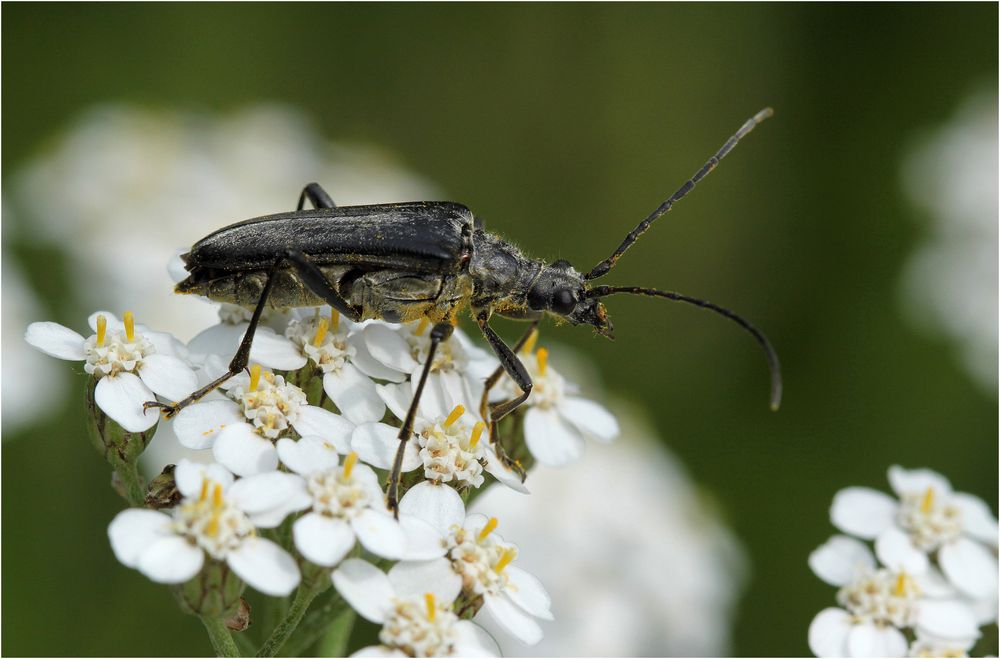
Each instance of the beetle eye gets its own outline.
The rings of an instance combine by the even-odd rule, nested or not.
[[[529,308],[535,311],[540,311],[546,309],[546,300],[543,294],[538,291],[537,287],[534,287],[529,290],[527,297],[527,301]]]
[[[552,301],[552,310],[557,313],[562,315],[566,315],[572,312],[577,304],[572,292],[568,289],[561,289],[555,292]]]

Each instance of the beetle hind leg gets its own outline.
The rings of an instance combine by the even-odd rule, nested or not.
[[[311,202],[314,208],[335,208],[336,205],[330,196],[318,183],[312,182],[305,186],[299,198],[296,210],[299,211],[303,210],[307,199]]]

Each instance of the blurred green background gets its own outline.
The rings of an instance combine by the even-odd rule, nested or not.
[[[609,302],[619,341],[610,344],[582,329],[551,330],[595,360],[608,387],[652,411],[660,434],[714,499],[749,552],[752,574],[736,623],[733,651],[739,655],[807,655],[806,631],[813,614],[833,602],[833,590],[809,573],[806,556],[833,532],[826,513],[834,492],[850,484],[885,488],[886,466],[930,466],[997,507],[997,400],[963,372],[948,342],[915,331],[900,308],[902,265],[923,234],[919,214],[901,193],[900,163],[915,136],[946,121],[967,94],[997,83],[997,5],[315,5],[114,5],[4,4],[3,9],[3,170],[10,175],[92,104],[118,100],[156,107],[225,111],[266,100],[302,108],[327,138],[372,143],[390,151],[537,257],[567,258],[584,270],[606,256],[629,229],[700,165],[742,121],[767,104],[777,113],[632,250],[608,281],[666,287],[727,304],[767,331],[784,364],[786,397],[780,414],[767,411],[765,365],[754,343],[727,323],[692,309],[622,297]],[[201,654],[208,648],[197,620],[180,614],[165,590],[115,562],[103,530],[122,504],[107,486],[107,469],[82,436],[82,395],[29,429],[3,435],[3,654]],[[4,242],[38,294],[45,317],[78,327],[85,314],[65,273],[65,254],[33,242],[24,227],[9,241],[11,217],[5,217]]]

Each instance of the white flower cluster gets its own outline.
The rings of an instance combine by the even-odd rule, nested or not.
[[[810,555],[809,566],[823,581],[840,588],[836,597],[840,608],[826,608],[815,617],[809,629],[809,645],[814,654],[821,657],[965,656],[980,636],[979,627],[997,621],[998,571],[998,521],[984,501],[971,495],[954,491],[946,477],[926,469],[908,470],[895,465],[888,470],[888,480],[898,499],[866,487],[850,487],[836,494],[831,509],[831,522],[847,535],[835,535]],[[863,541],[874,541],[874,553]]]
[[[458,329],[437,351],[417,412],[413,435],[406,444],[402,467],[408,489],[400,501],[398,520],[386,507],[385,482],[399,444],[398,434],[429,351],[428,323],[391,324],[378,321],[353,323],[326,307],[273,315],[255,336],[249,369],[160,425],[169,425],[182,446],[212,455],[209,465],[182,459],[173,471],[174,497],[166,509],[131,508],[119,514],[108,528],[112,547],[120,561],[160,583],[181,584],[195,579],[207,565],[223,565],[264,595],[285,596],[297,588],[313,587],[304,576],[325,568],[340,595],[364,618],[382,624],[379,646],[364,649],[365,656],[497,655],[497,645],[469,619],[481,610],[511,635],[530,645],[543,636],[537,620],[552,620],[549,597],[537,579],[515,565],[519,550],[499,535],[497,518],[466,514],[465,500],[492,480],[527,494],[520,477],[491,442],[487,419],[480,416],[485,379],[499,364]],[[248,326],[245,312],[224,306],[219,323],[184,343],[135,323],[129,312],[122,323],[105,311],[90,317],[95,334],[87,338],[55,323],[32,323],[25,336],[29,343],[52,356],[85,362],[85,371],[95,379],[95,409],[130,432],[151,432],[159,418],[147,401],[176,402],[222,374]],[[608,442],[619,433],[616,419],[597,404],[572,395],[575,390],[548,363],[548,352],[529,343],[521,354],[535,380],[536,389],[514,421],[524,427],[502,441],[521,441],[540,464],[563,465],[580,456],[585,436]],[[499,401],[514,394],[514,386],[503,380],[490,397]],[[378,566],[394,562],[387,574]]]

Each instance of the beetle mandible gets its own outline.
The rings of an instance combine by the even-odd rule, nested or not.
[[[501,364],[486,381],[480,412],[490,423],[490,440],[507,466],[514,466],[503,451],[496,434],[496,423],[523,403],[532,391],[532,380],[516,354],[545,314],[593,327],[597,334],[613,339],[613,328],[601,299],[617,293],[650,296],[696,305],[732,320],[752,335],[764,350],[771,377],[771,408],[778,409],[782,387],[778,358],[764,334],[740,316],[713,303],[674,292],[635,286],[593,286],[588,283],[606,275],[637,239],[716,166],[755,126],[773,114],[767,107],[751,118],[686,182],[633,229],[614,252],[584,275],[563,259],[550,264],[526,256],[512,244],[485,230],[466,206],[451,202],[415,202],[338,207],[320,185],[312,182],[303,189],[295,211],[253,218],[218,230],[199,241],[182,257],[189,275],[175,287],[177,292],[200,294],[214,300],[254,308],[250,324],[225,374],[173,405],[150,401],[146,407],[162,407],[168,417],[200,398],[246,368],[254,335],[265,307],[282,308],[328,305],[355,321],[374,318],[398,323],[426,318],[433,324],[428,355],[399,435],[399,445],[387,487],[387,506],[397,514],[403,448],[412,435],[415,415],[438,345],[451,335],[458,313],[467,306]],[[530,327],[513,349],[488,325],[492,314],[532,322]],[[506,371],[522,392],[510,400],[488,405],[488,393]],[[315,209],[304,210],[307,199]]]

